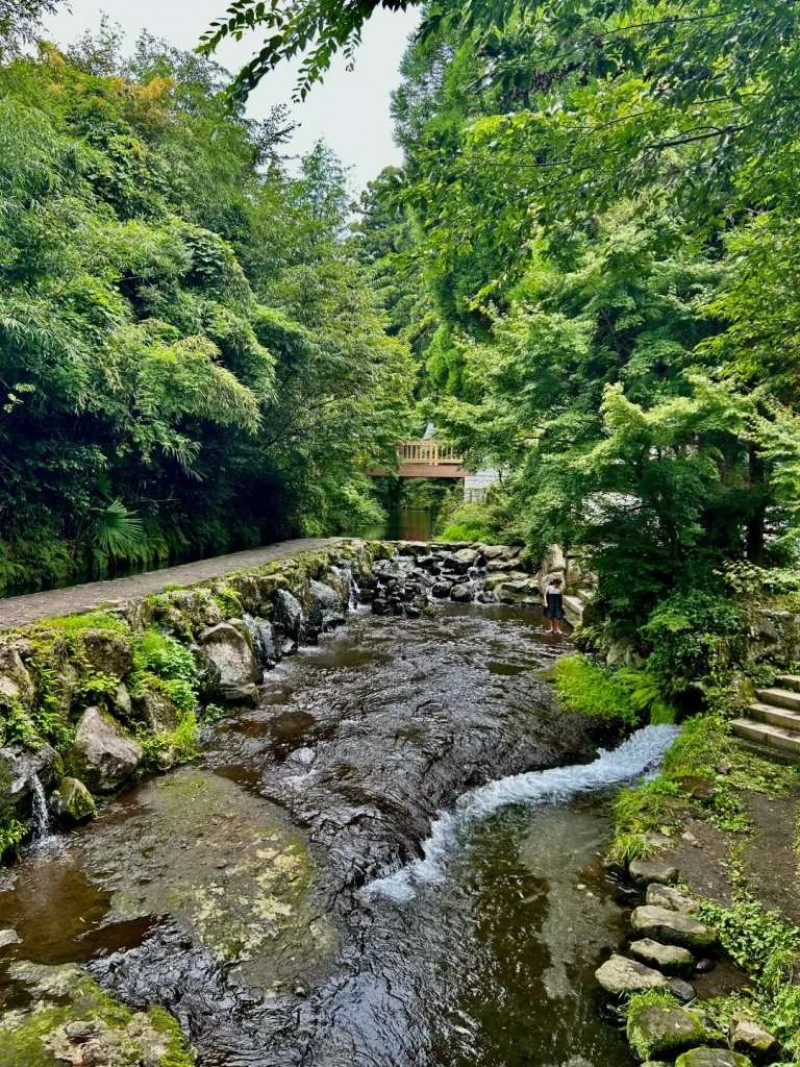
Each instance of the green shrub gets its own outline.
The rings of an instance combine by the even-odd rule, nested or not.
[[[666,695],[676,695],[687,691],[692,684],[708,679],[714,684],[721,684],[741,651],[740,646],[745,636],[744,623],[739,605],[729,598],[710,593],[695,591],[689,594],[679,593],[669,597],[651,614],[642,632],[652,649],[648,659],[648,670],[652,672]]]
[[[191,651],[174,639],[153,628],[149,628],[136,636],[133,643],[133,652],[134,672],[146,672],[167,680],[182,680],[195,687],[198,681],[198,669]]]
[[[554,670],[557,691],[564,705],[571,711],[617,721],[633,726],[648,720],[653,723],[672,723],[675,718],[675,709],[662,699],[658,685],[650,673],[638,668],[610,668],[599,665],[587,656],[575,655],[558,658]]]

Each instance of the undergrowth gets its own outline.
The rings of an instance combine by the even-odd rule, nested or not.
[[[701,905],[698,916],[716,929],[722,946],[735,963],[751,978],[752,984],[743,990],[704,1002],[704,1008],[721,1027],[726,1028],[733,1013],[742,1012],[755,1018],[778,1038],[793,1062],[797,1061],[800,1051],[800,985],[792,984],[800,961],[800,928],[789,922],[780,912],[767,909],[745,892],[729,907],[707,901]]]
[[[632,727],[646,722],[654,723],[670,723],[675,721],[675,709],[662,698],[656,680],[644,670],[632,667],[613,668],[601,666],[587,656],[581,655],[559,657],[554,666],[554,678],[558,694],[567,710],[618,722]]]

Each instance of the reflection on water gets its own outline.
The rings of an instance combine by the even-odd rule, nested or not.
[[[384,524],[357,531],[359,536],[369,539],[428,541],[432,539],[434,526],[433,515],[430,509],[400,508],[392,508],[387,514],[387,519]]]

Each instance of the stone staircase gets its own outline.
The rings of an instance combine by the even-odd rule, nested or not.
[[[733,720],[732,727],[734,734],[742,738],[796,757],[800,761],[800,675],[782,675],[777,678],[777,686],[756,691],[757,701],[749,706],[746,718]]]

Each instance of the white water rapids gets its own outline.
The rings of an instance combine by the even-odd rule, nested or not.
[[[430,835],[423,845],[423,857],[392,874],[374,881],[361,890],[367,899],[381,896],[399,903],[413,899],[418,885],[441,883],[444,878],[446,863],[464,830],[474,823],[509,805],[537,805],[562,803],[579,794],[599,790],[637,778],[658,764],[679,732],[678,726],[656,725],[639,729],[617,748],[610,751],[600,750],[599,756],[591,763],[524,773],[499,779],[462,795],[452,811],[441,814],[432,825]]]

